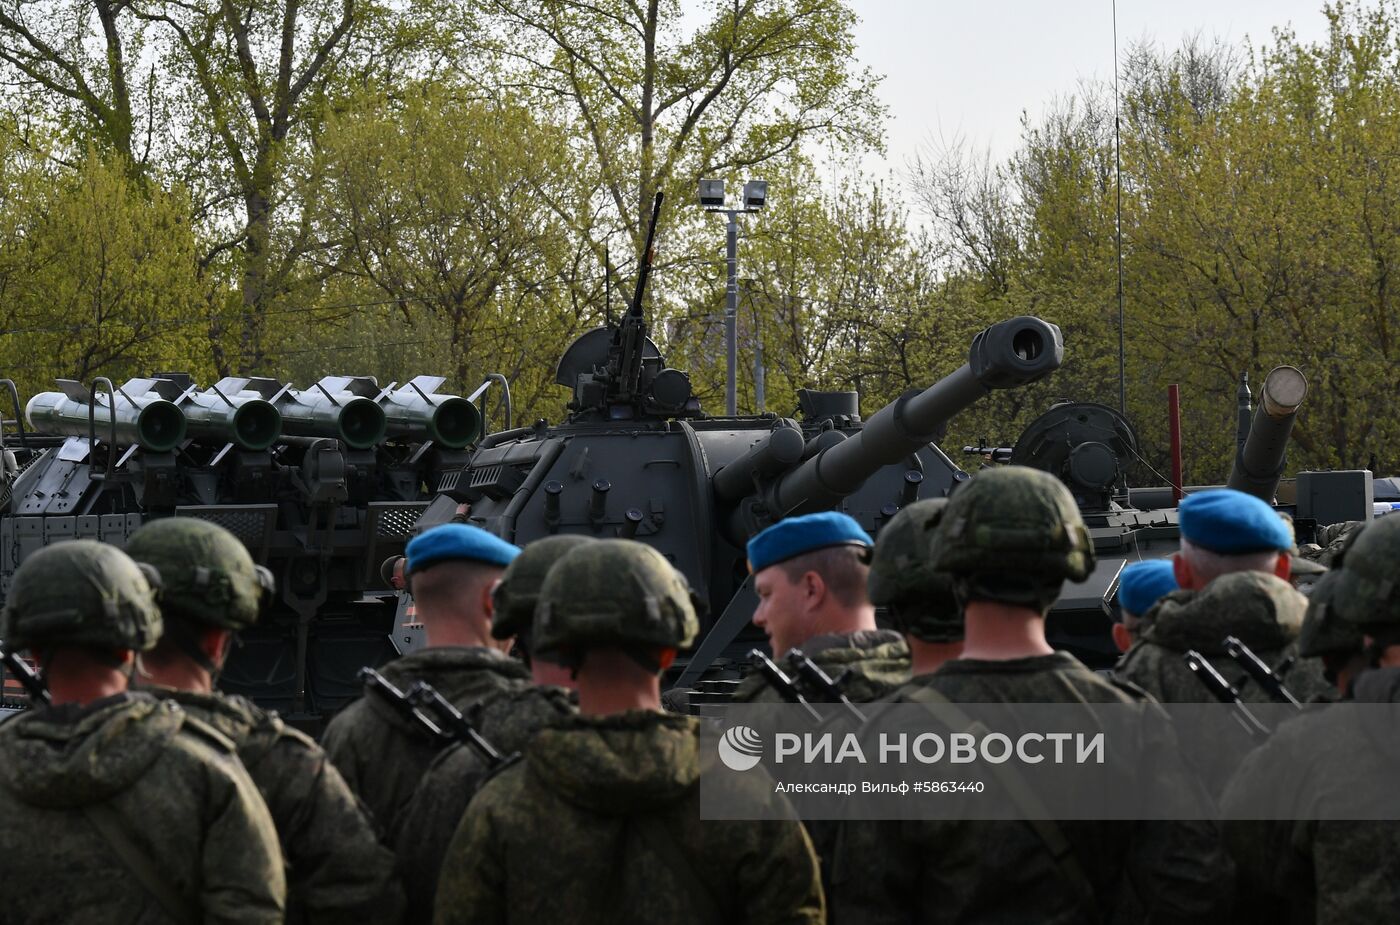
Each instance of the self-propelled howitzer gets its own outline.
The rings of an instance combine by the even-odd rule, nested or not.
[[[925,389],[910,391],[862,421],[857,393],[803,391],[796,420],[770,414],[707,418],[691,394],[687,376],[666,366],[657,346],[646,335],[640,312],[629,312],[618,325],[585,333],[563,354],[555,380],[575,391],[570,416],[563,424],[534,426],[487,436],[455,482],[444,480],[445,496],[431,505],[419,526],[445,522],[460,501],[470,502],[472,521],[519,545],[553,533],[632,537],[657,548],[674,563],[709,604],[706,632],[678,683],[685,684],[717,658],[742,656],[753,640],[746,631],[754,606],[744,544],[754,531],[791,514],[837,507],[852,516],[873,534],[902,506],[922,497],[940,497],[966,475],[933,443],[951,417],[994,389],[1017,387],[1046,376],[1061,364],[1064,348],[1058,327],[1034,317],[1018,317],[988,328],[974,339],[967,364]],[[613,390],[610,372],[630,366],[617,360],[619,343],[626,349],[636,387]]]

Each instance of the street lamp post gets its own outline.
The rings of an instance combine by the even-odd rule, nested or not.
[[[766,203],[767,182],[759,180],[747,181],[743,187],[743,203],[741,208],[727,208],[723,180],[703,179],[699,183],[699,203],[706,211],[725,214],[727,219],[726,254],[727,276],[726,288],[725,329],[727,359],[726,414],[731,417],[737,415],[737,312],[738,308],[737,243],[738,215],[760,211]]]

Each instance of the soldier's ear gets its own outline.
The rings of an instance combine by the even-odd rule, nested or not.
[[[1191,568],[1189,564],[1179,552],[1172,556],[1173,566],[1173,573],[1179,588],[1191,588],[1193,577]]]
[[[1275,565],[1274,574],[1283,581],[1289,581],[1292,569],[1292,563],[1290,554],[1286,552],[1279,552]]]
[[[1127,627],[1121,622],[1115,622],[1111,628],[1111,634],[1115,645],[1118,649],[1120,653],[1125,652],[1131,647],[1132,641],[1132,637]]]
[[[495,606],[495,602],[494,593],[496,588],[500,583],[500,577],[483,584],[480,605],[483,614],[489,619],[494,616]]]

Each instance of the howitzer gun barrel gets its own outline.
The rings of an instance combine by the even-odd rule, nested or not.
[[[278,409],[282,415],[283,431],[296,436],[335,438],[353,449],[370,449],[384,439],[387,423],[385,411],[375,400],[379,391],[373,380],[366,377],[325,377],[314,388],[301,391],[287,390],[280,400]]]
[[[1307,381],[1301,371],[1292,366],[1281,366],[1272,369],[1265,379],[1246,441],[1237,453],[1227,484],[1231,488],[1249,493],[1271,503],[1285,468],[1287,444],[1299,409],[1306,395]]]
[[[150,452],[170,452],[184,440],[187,424],[185,415],[175,403],[152,393],[128,396],[119,391],[115,396],[94,398],[79,383],[69,380],[58,380],[64,391],[38,393],[26,404],[25,417],[34,431],[49,435],[86,437],[91,433],[89,413],[95,411],[96,437],[106,439],[114,432],[117,446],[137,445]]]
[[[770,512],[780,517],[823,509],[856,490],[880,467],[895,463],[934,439],[945,422],[992,390],[1017,387],[1039,380],[1059,367],[1063,359],[1063,342],[1059,327],[1035,317],[1021,316],[994,325],[979,333],[973,340],[967,364],[922,391],[910,391],[875,413],[855,436],[829,447],[774,482],[766,500]]]

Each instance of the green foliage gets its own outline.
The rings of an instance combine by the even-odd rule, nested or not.
[[[1011,440],[1056,398],[1119,403],[1114,101],[1108,86],[1087,86],[1024,127],[1022,147],[1003,164],[955,148],[930,153],[908,177],[909,206],[887,184],[828,180],[828,169],[877,146],[883,117],[872,74],[854,64],[853,11],[841,0],[759,0],[682,8],[677,1],[442,0],[405,6],[320,0],[281,6],[242,0],[213,9],[174,3],[94,4],[73,21],[67,4],[0,2],[0,161],[0,362],[28,394],[59,376],[85,379],[185,368],[204,381],[227,371],[282,376],[304,386],[326,374],[373,374],[385,382],[435,372],[465,392],[494,370],[510,378],[519,421],[560,417],[568,392],[552,382],[555,360],[570,341],[629,299],[652,194],[668,194],[647,313],[671,365],[689,370],[706,410],[719,411],[723,394],[724,222],[691,204],[699,176],[769,180],[769,208],[741,220],[739,408],[757,411],[754,362],[762,351],[766,410],[791,414],[799,388],[859,389],[865,412],[959,367],[977,330],[1017,313],[1041,314],[1065,330],[1067,364],[1045,384],[990,396],[952,422],[944,445]],[[1142,47],[1128,55],[1122,99],[1122,239],[1128,411],[1143,441],[1141,481],[1166,468],[1166,385],[1182,384],[1188,481],[1222,480],[1233,455],[1235,391],[1241,371],[1257,386],[1274,364],[1299,365],[1312,384],[1291,455],[1291,468],[1364,465],[1374,453],[1382,470],[1400,471],[1396,270],[1400,257],[1400,0],[1329,7],[1327,38],[1310,45],[1283,31],[1258,50],[1189,43],[1169,54]]]
[[[200,308],[202,301],[195,265],[195,245],[187,202],[182,196],[132,180],[124,162],[89,154],[72,172],[39,158],[6,157],[3,181],[7,193],[0,210],[0,282],[4,292],[0,366],[26,393],[51,388],[54,376],[87,380],[105,374],[119,383],[127,377],[171,368],[205,376],[212,370]]]
[[[1124,95],[1122,140],[1124,288],[1128,406],[1152,468],[1166,471],[1167,384],[1182,384],[1186,480],[1199,483],[1223,481],[1234,454],[1234,395],[1241,372],[1258,388],[1270,367],[1298,365],[1310,379],[1309,396],[1295,431],[1289,469],[1364,466],[1375,453],[1384,472],[1400,469],[1400,426],[1389,411],[1400,374],[1393,359],[1396,301],[1391,270],[1397,257],[1397,175],[1400,42],[1393,2],[1368,8],[1346,3],[1329,9],[1330,36],[1318,45],[1304,45],[1287,33],[1241,64],[1229,48],[1191,44],[1168,56],[1139,48],[1130,58]],[[1053,396],[1118,404],[1112,97],[1091,88],[1026,129],[1022,148],[1005,168],[970,169],[965,156],[934,158],[915,179],[925,205],[955,246],[951,289],[969,294],[975,316],[988,323],[1014,310],[1036,312],[1064,327],[1067,364],[1047,385],[997,398],[954,423],[954,434],[970,438],[973,426],[1008,439]],[[1040,399],[1035,407],[1012,407],[1027,399]]]

